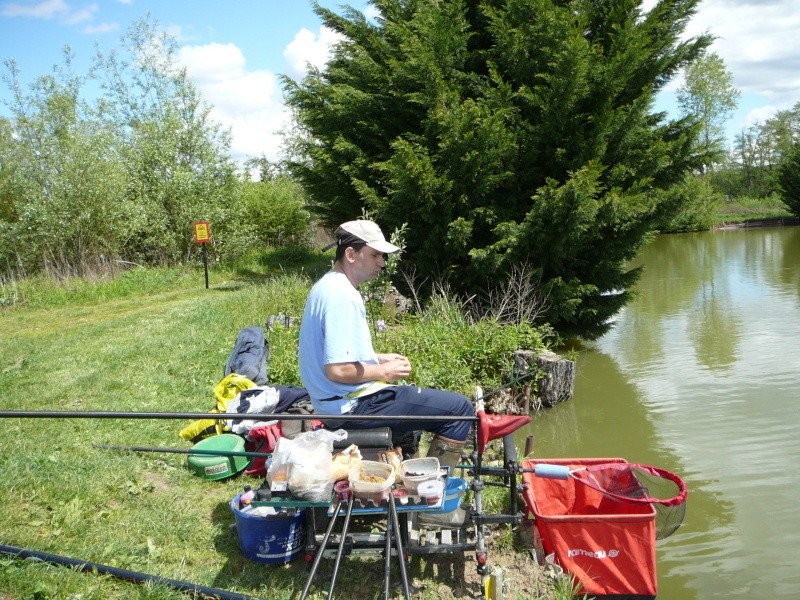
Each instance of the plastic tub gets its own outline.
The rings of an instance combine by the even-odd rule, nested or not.
[[[234,515],[239,545],[246,558],[254,562],[268,564],[285,564],[296,558],[304,547],[306,530],[304,510],[298,510],[293,514],[282,512],[266,516],[251,514],[253,509],[239,510],[240,495],[236,495],[230,503],[230,507]]]
[[[443,506],[443,512],[452,512],[460,507],[462,497],[467,488],[467,484],[464,479],[455,477],[450,477],[447,481]]]
[[[205,439],[192,446],[192,450],[202,450],[204,454],[190,454],[187,458],[187,464],[190,471],[196,475],[208,480],[220,480],[234,476],[246,468],[250,460],[247,456],[230,456],[205,454],[205,452],[221,451],[226,452],[245,452],[245,441],[241,436],[230,433],[223,433]]]
[[[401,463],[399,471],[399,476],[402,480],[405,487],[411,495],[417,495],[418,487],[420,483],[438,479],[440,474],[440,464],[438,458],[432,457],[409,459]]]
[[[349,474],[350,487],[355,499],[365,502],[372,501],[377,504],[387,499],[395,480],[395,471],[392,465],[376,461],[362,460],[360,464],[352,469]],[[364,476],[380,479],[379,482],[368,481],[362,480]]]
[[[458,509],[461,505],[461,499],[468,486],[465,479],[454,477],[447,478],[444,492],[445,496],[441,508],[430,511],[434,513],[449,513]]]

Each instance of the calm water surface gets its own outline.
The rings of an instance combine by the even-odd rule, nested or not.
[[[637,262],[646,268],[637,288],[639,296],[616,317],[614,328],[604,337],[579,351],[574,399],[538,413],[526,434],[535,436],[535,457],[620,457],[673,470],[684,478],[689,488],[686,521],[674,536],[657,543],[659,600],[743,598],[754,599],[800,598],[800,335],[800,228],[790,227],[662,236],[645,249]]]

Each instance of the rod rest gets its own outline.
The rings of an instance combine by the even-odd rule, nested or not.
[[[334,441],[334,450],[340,450],[346,448],[352,444],[356,445],[360,448],[368,448],[389,449],[393,449],[392,434],[392,430],[388,427],[378,427],[380,428],[358,429],[345,430],[349,432],[347,438],[341,441]]]

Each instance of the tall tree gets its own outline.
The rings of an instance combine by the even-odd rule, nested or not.
[[[683,114],[690,118],[697,118],[701,125],[698,143],[700,151],[704,155],[703,162],[704,171],[713,169],[714,165],[722,161],[726,154],[725,125],[737,105],[740,92],[732,84],[733,78],[719,55],[713,52],[705,54],[686,68],[684,85],[678,90],[678,102]]]
[[[129,193],[141,209],[138,227],[141,233],[138,246],[133,248],[143,259],[153,262],[177,262],[193,249],[191,232],[192,222],[201,218],[210,219],[222,228],[226,225],[225,210],[236,187],[235,169],[229,155],[230,133],[209,117],[211,107],[206,103],[178,59],[178,42],[148,16],[136,22],[122,38],[123,53],[97,53],[96,72],[104,92],[104,99],[98,106],[98,116],[108,127],[116,130],[132,183]]]
[[[786,152],[778,168],[778,182],[783,202],[795,216],[800,217],[800,143],[796,143],[793,147]]]
[[[178,61],[176,40],[162,33],[156,23],[147,18],[137,22],[123,38],[123,53],[100,54],[88,76],[72,73],[72,51],[65,49],[64,60],[52,73],[38,77],[29,88],[23,88],[13,59],[6,62],[3,80],[11,91],[11,117],[0,129],[0,270],[23,266],[28,272],[56,262],[61,272],[82,273],[99,261],[117,258],[154,263],[174,263],[186,258],[193,250],[192,222],[205,217],[215,224],[215,239],[225,238],[225,229],[238,221],[227,218],[239,186],[229,154],[229,134],[209,118],[210,110]],[[91,77],[99,78],[103,94],[94,102],[87,102],[81,94]]]
[[[389,231],[408,223],[405,258],[423,276],[446,279],[453,290],[472,295],[491,287],[502,288],[514,268],[523,264],[534,266],[550,305],[544,316],[561,334],[595,337],[607,330],[609,319],[627,300],[638,273],[625,267],[655,226],[680,208],[657,192],[683,180],[684,171],[696,165],[691,149],[697,131],[688,120],[667,121],[666,114],[652,112],[655,93],[709,45],[708,36],[681,42],[680,37],[699,0],[663,0],[644,13],[639,0],[414,0],[375,0],[378,17],[374,23],[349,7],[341,15],[315,5],[324,23],[345,37],[325,69],[313,72],[301,82],[284,79],[288,102],[295,109],[300,133],[291,167],[309,192],[316,211],[328,225],[359,216],[365,207]]]
[[[50,74],[38,77],[27,91],[20,85],[18,70],[13,60],[7,61],[3,78],[11,92],[10,110],[13,118],[7,123],[0,147],[0,162],[4,176],[0,178],[0,195],[4,206],[0,212],[0,227],[3,239],[0,243],[0,267],[3,271],[15,269],[34,270],[49,268],[59,275],[81,273],[96,267],[103,257],[116,256],[130,234],[128,222],[135,214],[134,207],[126,202],[123,163],[116,150],[112,133],[88,116],[88,108],[79,95],[85,78],[71,73],[72,53],[67,47],[62,63]]]

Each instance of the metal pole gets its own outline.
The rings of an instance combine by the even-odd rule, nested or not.
[[[209,280],[208,265],[206,245],[205,243],[201,244],[202,248],[202,257],[204,266],[205,276],[205,288],[209,290]]]
[[[340,496],[337,500],[333,514],[330,519],[327,529],[318,548],[310,571],[305,585],[299,600],[305,600],[307,596],[317,570],[326,548],[329,539],[340,512],[343,500]]]
[[[351,493],[349,497],[343,526],[340,536],[340,539],[336,554],[330,583],[327,600],[331,600],[333,597],[333,592],[335,585],[341,560],[346,542],[346,538],[352,513],[354,500],[354,494]]]
[[[389,600],[390,594],[391,564],[391,557],[392,537],[393,529],[391,521],[391,515],[387,510],[387,525],[385,533],[384,564],[384,600]],[[392,496],[392,491],[390,488],[389,493],[390,499]]]
[[[55,411],[1,410],[0,418],[92,418],[147,419],[204,419],[215,420],[244,419],[251,420],[258,417],[267,417],[271,420],[311,420],[318,419],[326,421],[345,421],[355,419],[353,414],[326,415],[304,415],[292,413],[221,413],[199,412],[144,412],[122,411]],[[359,421],[392,422],[408,421],[417,422],[421,421],[438,422],[467,421],[475,422],[479,419],[474,416],[433,416],[417,415],[413,416],[405,415],[398,416],[386,415],[356,415]]]
[[[390,511],[389,515],[391,527],[394,527],[394,538],[400,564],[400,571],[405,600],[410,600],[411,597],[406,565],[405,553],[403,547],[403,537],[401,533],[397,511],[394,496],[390,492],[389,497],[389,507]]]

